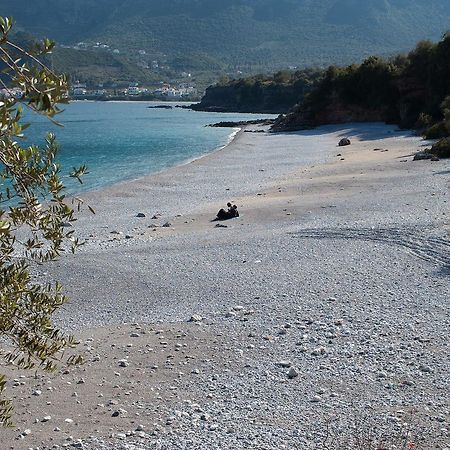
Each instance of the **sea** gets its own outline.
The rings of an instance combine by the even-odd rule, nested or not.
[[[64,111],[55,118],[62,126],[53,125],[50,121],[29,112],[25,114],[26,122],[32,125],[24,132],[25,138],[20,145],[25,146],[35,142],[42,145],[47,132],[54,133],[60,146],[58,160],[62,168],[61,173],[68,192],[73,193],[99,189],[122,181],[134,179],[191,161],[227,145],[237,129],[208,127],[206,125],[222,121],[240,121],[276,117],[272,115],[200,112],[178,108],[171,102],[172,109],[161,109],[152,107],[163,104],[159,102],[101,102],[79,101],[64,105]],[[67,176],[72,168],[85,164],[88,168],[88,174],[84,176],[82,185]]]

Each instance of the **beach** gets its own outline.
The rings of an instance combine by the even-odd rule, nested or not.
[[[55,375],[20,373],[5,369],[10,378],[6,394],[14,397],[16,429],[1,432],[9,449],[64,447],[90,449],[274,449],[344,448],[357,433],[386,436],[382,444],[414,443],[416,449],[450,448],[449,326],[450,256],[449,161],[412,161],[414,154],[429,144],[413,134],[381,123],[328,126],[301,132],[273,134],[258,125],[242,129],[227,147],[193,161],[155,174],[83,194],[83,199],[97,211],[94,216],[85,207],[73,229],[86,243],[78,252],[36,269],[33,276],[40,281],[60,280],[71,300],[57,315],[57,324],[80,338],[79,352],[85,355],[87,363]],[[219,229],[211,219],[230,201],[239,207],[240,217],[226,222]],[[342,137],[351,138],[350,147],[336,146]]]

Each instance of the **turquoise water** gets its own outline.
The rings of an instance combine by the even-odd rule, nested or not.
[[[71,192],[96,189],[165,169],[204,155],[224,145],[228,142],[232,129],[204,127],[208,124],[221,121],[247,120],[274,116],[249,114],[217,113],[205,113],[176,108],[170,110],[147,108],[155,103],[134,102],[76,102],[65,106],[65,111],[56,118],[65,128],[60,128],[39,117],[27,115],[26,119],[32,125],[26,132],[27,140],[21,144],[41,142],[48,131],[56,133],[61,149],[58,159],[63,168],[62,173],[67,174],[72,167],[84,164],[88,165],[89,173],[83,179],[83,186],[69,179],[63,179]]]

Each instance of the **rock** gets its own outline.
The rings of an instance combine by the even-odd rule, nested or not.
[[[66,418],[65,420],[65,424],[66,423],[70,424],[73,423],[73,420],[69,418]]]
[[[126,236],[125,234],[125,239],[131,239],[135,237],[132,235],[127,234]]]
[[[135,338],[141,337],[140,336],[140,334],[136,332],[134,332],[130,334],[130,337]]]
[[[414,155],[413,161],[422,160],[426,160],[434,158],[432,154],[427,152],[428,151],[421,151],[423,152],[419,152]]]
[[[123,409],[120,408],[112,413],[112,417],[123,417],[127,415],[127,411]]]
[[[431,161],[436,162],[441,160],[437,157],[437,156],[433,155],[431,159]]]
[[[32,395],[35,396],[39,396],[43,393],[42,392],[41,390],[37,390],[33,391]]]
[[[228,228],[228,226],[223,224],[222,224],[219,223],[214,226],[217,228]]]
[[[162,227],[167,228],[171,227],[173,225],[169,222],[167,222],[163,224]]]
[[[195,322],[197,323],[202,321],[203,319],[203,317],[197,314],[193,314],[189,320],[189,322]]]
[[[137,214],[136,217],[139,218],[144,218],[147,216],[143,213],[141,212]]]
[[[119,360],[118,363],[119,366],[122,367],[127,367],[129,366],[129,362],[126,360]]]
[[[236,317],[236,313],[232,311],[228,311],[225,316],[227,318],[232,318]]]
[[[277,363],[277,365],[283,368],[289,368],[293,365],[292,364],[291,362],[286,360],[282,360]]]
[[[326,349],[323,347],[319,347],[310,352],[312,356],[321,356],[325,354],[326,353]]]
[[[299,373],[294,367],[290,367],[290,368],[287,375],[289,379],[293,379],[297,377],[298,377]]]
[[[45,416],[41,421],[45,423],[46,422],[52,421],[50,420],[52,419],[51,416]]]
[[[343,147],[341,146],[346,146],[351,145],[351,141],[348,138],[344,138],[339,141],[338,146]]]

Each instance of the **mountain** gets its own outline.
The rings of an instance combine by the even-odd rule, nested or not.
[[[18,26],[37,36],[48,36],[67,46],[82,42],[90,46],[98,42],[106,45],[131,61],[145,67],[154,61],[173,70],[201,71],[208,70],[251,73],[293,66],[323,66],[332,63],[348,63],[372,54],[388,55],[412,47],[418,39],[439,39],[450,23],[450,0],[226,0],[35,0],[26,2],[18,0],[0,0],[0,14],[14,17]]]

